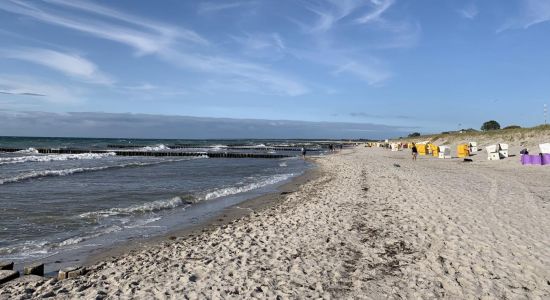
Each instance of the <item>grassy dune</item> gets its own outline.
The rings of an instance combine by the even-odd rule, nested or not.
[[[461,133],[457,132],[442,134],[423,135],[419,137],[402,139],[408,141],[429,141],[438,145],[448,145],[452,146],[473,141],[477,142],[480,146],[484,146],[497,143],[507,143],[513,146],[531,148],[533,149],[538,148],[538,144],[550,142],[550,125],[539,125],[539,126],[528,128],[522,128],[504,129],[488,131],[465,131]]]

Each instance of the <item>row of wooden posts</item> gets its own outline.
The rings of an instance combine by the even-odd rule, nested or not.
[[[301,146],[300,148],[296,147],[269,146],[264,147],[242,146],[235,146],[219,147],[208,145],[181,145],[175,144],[177,145],[170,145],[166,147],[173,149],[187,149],[208,148],[212,149],[217,148],[228,150],[264,150],[287,151],[301,151]],[[144,145],[123,145],[111,144],[106,146],[108,148],[129,149],[144,148],[148,146]],[[321,151],[321,149],[317,148],[305,148],[306,151]]]
[[[243,153],[221,152],[191,152],[169,151],[142,151],[134,150],[136,151],[118,150],[101,150],[79,149],[62,149],[38,148],[36,152],[43,154],[80,154],[91,153],[95,154],[114,153],[119,156],[152,156],[156,157],[171,156],[176,156],[180,157],[187,156],[195,157],[206,156],[210,158],[258,158],[275,159],[291,157],[294,155],[258,153]],[[25,149],[9,148],[0,148],[0,152],[15,152],[22,151]]]

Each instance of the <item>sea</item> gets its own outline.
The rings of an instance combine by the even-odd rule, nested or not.
[[[300,153],[293,148],[307,147],[311,154],[324,155],[324,149],[313,141],[284,140],[175,140],[0,137],[0,148],[22,149],[16,152],[0,152],[0,260],[14,261],[18,264],[40,261],[47,263],[47,269],[53,269],[84,260],[86,256],[99,250],[115,247],[130,240],[145,239],[198,224],[218,214],[226,208],[251,198],[276,191],[277,187],[302,174],[313,165],[300,157]],[[208,158],[208,152],[223,152],[284,154],[291,157],[276,159],[254,158]],[[120,156],[111,151],[124,151],[171,152],[194,152],[206,154],[191,157],[179,156]],[[39,154],[38,148],[106,150],[100,153],[62,154]]]

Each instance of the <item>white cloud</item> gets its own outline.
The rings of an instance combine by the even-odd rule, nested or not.
[[[32,100],[57,104],[74,104],[80,102],[79,91],[76,89],[53,83],[47,82],[30,77],[24,76],[4,75],[0,74],[0,92],[6,96],[0,96],[0,100],[1,100],[9,96],[28,97],[32,97]]]
[[[15,48],[17,49],[0,50],[0,56],[12,59],[22,60],[45,66],[52,69],[63,73],[69,76],[84,80],[89,82],[101,84],[112,84],[113,80],[108,76],[101,72],[95,64],[79,55],[38,48]]]
[[[132,95],[132,99],[138,99],[153,100],[158,101],[160,96],[164,96],[168,97],[185,95],[189,94],[189,92],[180,88],[173,87],[167,86],[160,86],[148,83],[144,83],[136,85],[123,86],[116,90],[116,92]]]
[[[0,109],[0,118],[6,122],[0,122],[0,131],[8,135],[21,136],[64,136],[101,137],[172,138],[182,138],[209,139],[222,137],[231,138],[333,138],[365,138],[364,132],[368,132],[371,138],[402,135],[411,128],[379,124],[367,123],[321,122],[309,122],[286,120],[244,119],[197,117],[186,116],[121,113],[77,112],[57,113],[38,111],[15,111]]]
[[[147,83],[143,83],[143,84],[132,86],[125,86],[124,88],[129,90],[140,91],[150,91],[159,89],[159,87],[158,86]]]
[[[502,26],[496,32],[501,32],[510,29],[516,29],[520,28],[525,29],[538,24],[550,21],[550,1],[544,0],[522,0],[520,6],[520,14],[517,16],[509,20]]]
[[[376,40],[374,40],[370,47],[378,49],[403,48],[409,48],[416,45],[419,42],[422,31],[420,24],[416,22],[400,21],[389,21],[381,19],[376,24],[377,29],[387,34],[380,34]]]
[[[284,57],[286,49],[286,45],[282,37],[277,33],[256,33],[254,34],[246,33],[240,36],[232,35],[230,36],[238,45],[242,50],[243,53],[249,56],[270,60],[278,60]]]
[[[302,28],[303,32],[312,34],[314,43],[309,47],[291,48],[286,51],[299,59],[308,60],[317,64],[330,67],[332,75],[348,74],[368,83],[369,85],[376,86],[391,78],[392,74],[381,60],[373,57],[367,51],[372,49],[404,48],[413,46],[418,42],[421,31],[419,24],[402,20],[396,21],[384,18],[383,15],[395,4],[395,0],[326,0],[304,5],[306,9],[315,14],[316,18],[312,24],[308,25],[301,21],[290,19]],[[338,35],[334,35],[331,30],[351,28],[353,26],[362,26],[367,24],[371,25],[364,32],[364,38],[372,41],[366,45],[358,43],[351,49],[345,47],[346,43]]]
[[[30,17],[43,22],[71,29],[89,34],[93,36],[127,45],[135,49],[139,55],[153,54],[171,63],[187,70],[203,72],[215,75],[236,76],[260,87],[277,94],[294,96],[306,93],[308,89],[296,80],[287,79],[288,75],[280,74],[258,64],[246,63],[227,57],[198,54],[196,50],[190,50],[182,51],[187,47],[180,47],[179,43],[183,40],[192,42],[192,46],[208,46],[208,41],[190,31],[162,25],[134,16],[119,12],[113,9],[87,2],[70,2],[63,0],[48,0],[52,4],[65,6],[120,21],[117,23],[94,20],[77,15],[67,13],[61,14],[59,9],[55,11],[39,7],[30,2],[21,2],[17,0],[11,0],[7,2],[0,0],[0,9]],[[123,26],[118,24],[122,22],[128,23],[133,26]]]
[[[394,3],[396,1],[392,0],[371,0],[372,5],[372,9],[368,12],[364,14],[356,20],[359,23],[364,24],[376,21],[381,18],[382,14],[388,10]]]
[[[337,49],[316,49],[312,50],[296,49],[288,49],[288,53],[292,55],[298,59],[311,61],[317,64],[323,65],[331,69],[331,74],[337,76],[344,74],[352,75],[372,86],[379,86],[385,81],[391,78],[392,74],[381,60],[365,54],[352,56],[350,52]]]
[[[201,2],[198,7],[198,13],[200,14],[216,12],[231,9],[241,8],[245,6],[249,6],[257,3],[254,1],[238,1],[236,2]]]
[[[5,2],[0,2],[0,9],[14,13],[27,16],[43,22],[83,32],[100,38],[109,40],[127,45],[137,50],[139,55],[157,53],[163,49],[169,47],[181,37],[185,40],[195,43],[203,44],[207,42],[196,34],[188,30],[174,28],[166,26],[161,26],[147,20],[141,20],[140,18],[129,16],[107,8],[93,4],[85,4],[88,2],[78,2],[79,4],[57,0],[53,0],[51,3],[62,4],[85,11],[116,19],[124,22],[133,24],[135,26],[121,26],[111,22],[105,22],[91,19],[78,15],[65,13],[61,14],[59,9],[55,12],[46,8],[37,6],[28,2],[21,2],[17,0],[12,0]]]
[[[309,11],[317,15],[316,23],[311,26],[301,25],[307,28],[307,31],[313,33],[330,31],[334,25],[351,14],[359,8],[368,4],[363,0],[358,1],[354,0],[328,0],[319,2],[315,5],[311,4],[306,6]]]
[[[195,43],[204,44],[208,44],[208,41],[194,31],[182,28],[179,28],[163,24],[160,24],[154,21],[127,14],[110,8],[86,1],[80,0],[73,1],[61,0],[45,0],[47,2],[74,8],[80,10],[85,11],[131,24],[147,29],[158,32],[168,37],[181,38]]]
[[[458,10],[458,13],[463,17],[467,19],[474,19],[479,13],[479,11],[476,5],[475,4],[471,4],[462,9]]]
[[[341,73],[350,73],[372,85],[378,85],[385,81],[391,77],[391,73],[380,66],[375,66],[377,65],[373,63],[369,64],[364,64],[354,61],[348,61],[348,62],[337,67],[333,74],[337,75]]]
[[[198,55],[197,54],[191,55],[184,53],[175,51],[173,52],[164,52],[164,58],[177,64],[181,67],[209,73],[228,76],[233,80],[237,77],[248,82],[261,89],[266,93],[281,95],[294,96],[302,95],[310,91],[305,85],[285,74],[280,74],[260,65],[221,57]]]

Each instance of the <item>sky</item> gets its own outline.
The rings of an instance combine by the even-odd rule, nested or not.
[[[479,128],[484,121],[495,119],[503,125],[533,126],[544,122],[543,105],[550,104],[550,0],[440,0],[306,0],[146,1],[2,0],[0,4],[0,116],[11,123],[0,125],[0,135],[62,135],[105,136],[117,119],[149,120],[153,118],[159,121],[175,118],[191,127],[198,119],[218,127],[220,137],[238,136],[236,126],[250,137],[308,137],[377,138],[400,135],[415,131],[427,133],[467,128]],[[164,134],[152,132],[145,121],[133,123],[134,132],[127,130],[116,133],[134,136]],[[47,117],[51,130],[25,124],[31,115]],[[77,125],[72,130],[55,125],[66,121],[69,115]],[[186,138],[190,131],[170,130],[170,137]],[[193,135],[211,136],[201,124]],[[279,131],[264,128],[267,124],[279,124]],[[231,120],[231,129],[226,129],[222,120]],[[257,128],[251,130],[251,119]]]

